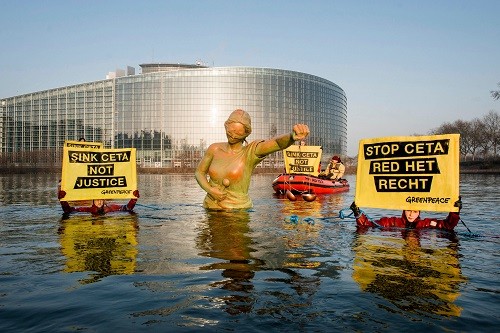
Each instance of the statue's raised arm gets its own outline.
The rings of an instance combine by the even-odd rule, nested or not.
[[[257,147],[256,154],[261,157],[263,157],[280,150],[286,149],[297,141],[305,139],[309,134],[309,129],[307,125],[303,124],[295,124],[291,133],[284,134],[271,139],[260,142]]]

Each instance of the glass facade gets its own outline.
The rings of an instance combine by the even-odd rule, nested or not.
[[[329,81],[319,77],[299,72],[276,69],[245,67],[196,67],[174,70],[150,72],[28,94],[2,99],[0,126],[1,163],[9,165],[48,165],[60,163],[64,141],[83,137],[88,141],[99,141],[109,148],[136,147],[138,164],[144,167],[195,167],[210,143],[225,141],[224,121],[234,109],[241,108],[248,112],[252,119],[252,133],[246,140],[265,139],[291,131],[294,123],[304,123],[309,125],[311,132],[306,144],[323,146],[325,162],[332,154],[345,155],[347,144],[347,105],[345,93],[340,87]],[[281,151],[272,155],[264,162],[271,166],[282,162]]]

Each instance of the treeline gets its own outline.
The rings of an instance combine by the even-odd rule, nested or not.
[[[498,152],[500,141],[500,117],[497,111],[491,111],[481,118],[475,118],[469,121],[457,120],[451,123],[447,122],[430,131],[430,135],[439,134],[460,134],[460,152],[462,161],[473,160],[494,160],[498,158]]]

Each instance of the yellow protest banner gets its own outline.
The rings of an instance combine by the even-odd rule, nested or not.
[[[63,147],[63,155],[61,189],[66,192],[64,199],[66,201],[79,200],[104,199],[119,199],[134,198],[133,191],[137,189],[136,160],[136,148],[116,149],[100,149],[69,147]]]
[[[283,151],[284,160],[286,173],[307,174],[317,176],[322,153],[321,146],[310,146],[292,145]]]
[[[103,143],[99,142],[75,141],[77,140],[66,140],[64,143],[64,147],[84,148],[91,148],[98,149],[103,148]]]
[[[416,136],[401,136],[367,139],[360,140],[359,145],[355,202],[360,207],[367,207],[387,209],[442,211],[459,211],[453,206],[459,195],[459,134],[448,134],[446,135]]]

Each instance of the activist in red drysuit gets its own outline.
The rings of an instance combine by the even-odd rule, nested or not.
[[[133,208],[134,208],[138,198],[140,197],[138,190],[134,190],[133,195],[137,198],[133,198],[125,205],[113,204],[109,204],[104,201],[106,200],[93,200],[91,206],[74,207],[70,206],[67,201],[59,201],[65,214],[70,214],[76,212],[88,212],[94,215],[104,215],[109,212],[124,211],[132,212]],[[58,195],[58,199],[62,199],[66,195],[66,191],[59,191]]]
[[[458,223],[460,219],[459,212],[454,212],[450,212],[444,220],[442,219],[427,218],[421,219],[420,216],[420,211],[404,210],[401,217],[383,217],[376,221],[370,221],[364,213],[361,213],[354,201],[350,207],[356,217],[357,227],[389,227],[415,229],[419,229],[426,228],[447,230],[452,231]],[[459,200],[455,202],[454,206],[459,208],[460,212],[462,205],[460,197]]]

